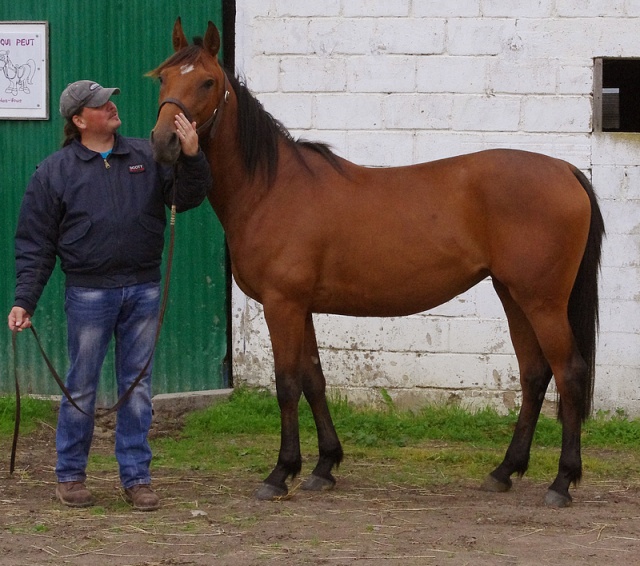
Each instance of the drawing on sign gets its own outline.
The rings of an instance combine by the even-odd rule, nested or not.
[[[5,78],[9,81],[9,85],[4,92],[17,96],[19,90],[26,94],[30,94],[29,84],[33,84],[33,78],[36,71],[36,65],[34,59],[28,59],[24,64],[15,64],[11,61],[9,50],[0,50],[0,66]]]

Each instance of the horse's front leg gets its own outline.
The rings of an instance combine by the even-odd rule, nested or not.
[[[306,320],[304,346],[302,359],[303,377],[303,391],[312,411],[316,427],[318,439],[319,457],[318,462],[312,473],[303,484],[303,489],[315,491],[319,491],[333,488],[336,482],[331,472],[334,466],[338,466],[343,459],[343,451],[333,423],[327,403],[326,394],[326,382],[322,370],[313,323],[313,316],[309,313]]]
[[[288,491],[286,482],[289,477],[294,477],[299,474],[302,464],[299,436],[298,407],[302,389],[302,380],[301,359],[303,348],[306,312],[298,305],[282,301],[264,302],[264,313],[271,337],[274,359],[277,397],[281,416],[281,441],[279,454],[276,466],[264,481],[256,494],[257,499],[268,500],[287,495]]]

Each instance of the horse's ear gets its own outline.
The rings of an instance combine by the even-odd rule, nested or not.
[[[206,51],[210,53],[214,57],[216,57],[220,48],[220,36],[217,28],[213,22],[209,21],[207,29],[204,40],[204,47]]]
[[[182,18],[178,17],[174,25],[172,36],[173,47],[175,52],[176,52],[188,46],[188,42],[184,34],[181,23],[181,19]]]

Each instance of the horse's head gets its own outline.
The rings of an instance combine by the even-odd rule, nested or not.
[[[220,46],[220,35],[215,25],[209,21],[204,40],[198,39],[190,46],[183,32],[180,17],[175,22],[172,39],[175,53],[147,75],[160,79],[159,108],[156,124],[151,133],[151,142],[156,160],[162,163],[172,164],[179,158],[181,148],[176,131],[175,116],[181,110],[189,120],[196,122],[201,140],[217,125],[215,117],[221,113],[217,110],[226,100],[226,76],[218,61],[217,57]]]

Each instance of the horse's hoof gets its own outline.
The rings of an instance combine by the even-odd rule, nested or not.
[[[549,489],[545,495],[544,504],[549,507],[560,508],[570,507],[572,503],[572,499],[570,495],[568,496],[563,495],[553,490]]]
[[[336,483],[334,479],[329,479],[318,476],[312,474],[303,482],[302,487],[303,490],[314,491],[322,491],[329,490],[333,489]]]
[[[512,482],[509,478],[506,483],[499,480],[490,474],[485,478],[485,479],[481,486],[481,490],[489,492],[501,493],[509,491],[512,486]]]
[[[285,488],[274,486],[270,484],[263,483],[256,493],[255,498],[259,500],[274,500],[285,496],[289,493],[285,486]]]

